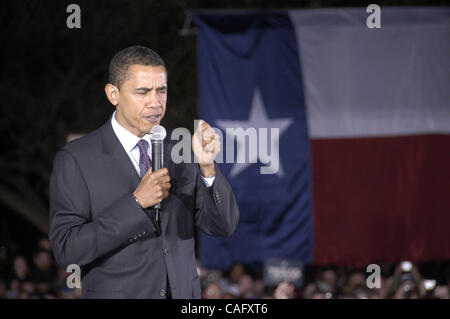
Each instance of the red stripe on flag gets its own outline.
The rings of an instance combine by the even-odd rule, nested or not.
[[[399,137],[339,139],[312,139],[315,240],[314,257],[315,263],[321,265],[332,264],[336,265],[365,266],[371,263],[396,262],[403,260],[421,261],[437,259],[450,259],[450,135],[420,135]]]

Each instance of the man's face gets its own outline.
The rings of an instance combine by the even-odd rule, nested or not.
[[[121,125],[134,134],[139,137],[149,133],[154,125],[159,125],[165,113],[167,97],[167,79],[165,67],[158,66],[131,65],[128,69],[126,78],[120,87],[117,100],[116,119]]]

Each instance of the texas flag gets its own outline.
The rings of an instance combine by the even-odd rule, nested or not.
[[[198,32],[198,72],[200,117],[222,131],[225,147],[230,138],[227,129],[255,130],[260,140],[262,132],[272,132],[267,143],[250,144],[251,135],[240,140],[234,135],[235,161],[218,164],[232,186],[242,215],[236,233],[227,238],[216,238],[201,234],[199,250],[201,266],[226,270],[232,262],[237,261],[259,268],[265,260],[275,258],[293,259],[320,265],[340,265],[363,266],[373,263],[396,262],[403,260],[421,261],[450,258],[450,87],[450,8],[424,8],[381,8],[381,27],[372,29],[365,24],[370,13],[362,8],[302,10],[268,13],[237,12],[228,14],[204,13],[193,15]],[[238,161],[239,151],[246,153],[246,162]],[[267,157],[269,153],[277,165],[271,168]]]

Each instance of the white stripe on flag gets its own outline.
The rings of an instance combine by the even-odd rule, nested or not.
[[[290,17],[295,28],[303,76],[309,131],[311,138],[363,137],[368,136],[391,136],[430,133],[450,133],[450,8],[385,8],[381,7],[381,29],[367,29],[366,20],[369,15],[364,8],[350,9],[296,10],[290,12]]]

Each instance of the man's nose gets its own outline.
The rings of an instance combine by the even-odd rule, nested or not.
[[[159,101],[155,90],[153,90],[149,92],[147,101],[146,102],[146,106],[149,107],[158,107],[160,106],[160,102]]]

